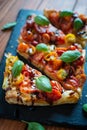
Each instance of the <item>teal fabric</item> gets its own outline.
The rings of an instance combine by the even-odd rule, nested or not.
[[[26,106],[10,105],[9,104],[5,102],[4,95],[4,91],[2,90],[3,74],[5,66],[5,61],[6,59],[4,55],[3,56],[0,66],[0,116],[2,117],[19,120],[32,121],[36,121],[38,122],[47,124],[52,125],[68,125],[84,127],[87,126],[87,114],[82,111],[82,105],[85,103],[87,103],[87,96],[86,98],[87,92],[87,80],[84,86],[83,92],[83,96],[82,97],[77,104],[65,105],[58,106],[46,107],[34,107],[32,106],[28,107]],[[27,16],[33,13],[39,14],[43,13],[41,11],[25,10],[20,10],[20,11],[17,17],[17,24],[13,30],[9,40],[7,46],[5,50],[5,53],[11,52],[10,53],[14,54],[12,55],[17,55],[16,48],[18,43],[17,42],[18,36],[20,35],[20,31],[24,24]],[[87,61],[85,64],[85,71],[87,75]],[[87,48],[86,49],[87,51]]]

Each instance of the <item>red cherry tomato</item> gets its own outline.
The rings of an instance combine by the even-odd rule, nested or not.
[[[47,93],[47,96],[48,100],[53,101],[55,101],[61,98],[61,94],[62,96],[61,92],[55,89],[53,89],[51,93]]]
[[[51,81],[52,88],[52,92],[50,93],[47,92],[46,95],[47,93],[47,97],[49,101],[55,101],[61,98],[63,89],[62,88],[61,84],[59,84],[59,83],[55,81]]]
[[[31,72],[28,65],[24,65],[22,70],[22,74],[26,77],[30,77],[31,76]]]
[[[85,60],[83,56],[80,57],[80,58],[73,62],[73,65],[78,66],[82,66],[83,65]]]
[[[76,46],[72,45],[68,47],[68,50],[76,50]]]
[[[65,34],[61,31],[59,30],[57,35],[56,33],[56,44],[65,44]]]
[[[33,33],[31,31],[27,31],[27,27],[26,26],[22,29],[21,34],[21,35],[23,39],[25,42],[29,42],[33,40]]]

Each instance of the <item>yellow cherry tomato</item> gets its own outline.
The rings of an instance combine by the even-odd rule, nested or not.
[[[57,76],[59,80],[64,80],[66,78],[67,74],[67,73],[65,69],[61,69],[57,71]]]
[[[72,43],[76,42],[76,38],[74,34],[70,33],[66,35],[65,38],[66,43]]]
[[[19,73],[21,74],[19,75],[15,78],[13,80],[13,85],[19,85],[21,82],[22,84],[22,82],[24,78],[23,74]]]

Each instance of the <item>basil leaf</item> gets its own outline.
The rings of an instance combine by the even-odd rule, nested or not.
[[[30,122],[28,125],[28,130],[45,130],[45,129],[40,123],[34,122]]]
[[[49,25],[50,22],[49,21],[45,16],[41,15],[37,15],[34,19],[35,22],[39,25]]]
[[[2,27],[1,31],[2,30],[4,30],[9,29],[13,27],[18,23],[14,22],[11,22],[6,24]]]
[[[28,130],[45,130],[45,129],[40,123],[34,122],[28,122],[23,120],[21,121],[27,124],[28,124]]]
[[[72,16],[74,13],[72,11],[66,10],[62,10],[64,11],[60,11],[60,17]]]
[[[78,59],[81,55],[81,53],[77,50],[70,51],[72,50],[68,51],[67,51],[63,53],[60,57],[61,60],[67,63],[72,62]]]
[[[16,77],[21,73],[22,69],[22,68],[24,64],[22,61],[18,60],[14,63],[12,70],[12,73],[13,77]]]
[[[43,75],[37,78],[36,79],[35,83],[36,83],[37,88],[43,91],[47,92],[51,92],[52,91],[52,87],[50,83],[50,80],[45,76]]]
[[[85,112],[87,112],[87,104],[84,104],[82,107]]]
[[[42,43],[41,43],[36,46],[36,50],[40,51],[44,51],[44,52],[48,51],[48,46],[46,44]]]
[[[74,21],[74,27],[77,31],[78,30],[83,26],[83,22],[80,18],[76,18]]]

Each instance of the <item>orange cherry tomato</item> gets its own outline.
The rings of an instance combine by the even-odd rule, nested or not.
[[[28,45],[23,42],[19,44],[18,47],[18,51],[21,52],[26,52],[26,50],[30,47]]]

